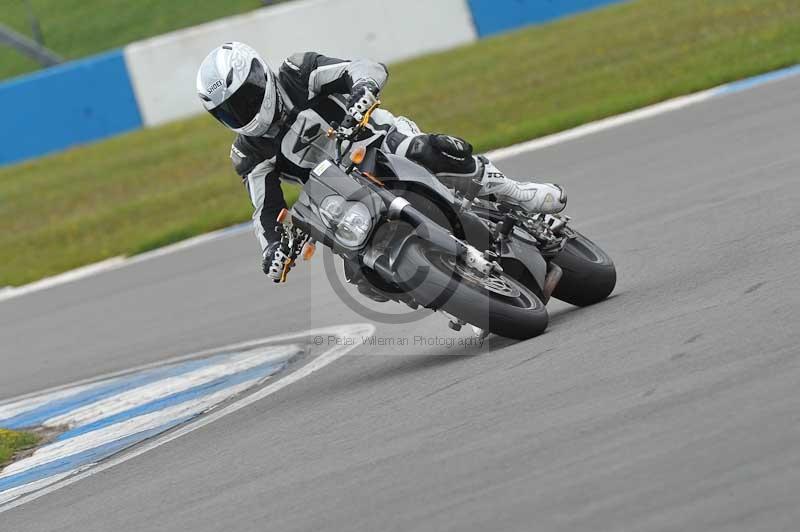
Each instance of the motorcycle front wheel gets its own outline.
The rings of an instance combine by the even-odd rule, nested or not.
[[[430,249],[424,242],[414,242],[409,244],[395,263],[394,269],[400,280],[399,285],[421,305],[430,308],[443,310],[465,322],[504,337],[521,340],[532,338],[544,332],[548,324],[549,317],[545,306],[533,292],[511,276],[503,272],[494,272],[488,275],[482,275],[464,265],[455,257]]]

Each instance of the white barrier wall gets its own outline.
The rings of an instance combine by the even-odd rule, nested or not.
[[[311,50],[341,58],[370,58],[385,62],[395,61],[472,42],[477,36],[466,0],[297,0],[292,2],[262,9],[131,44],[123,52],[144,125],[149,126],[160,124],[201,112],[202,108],[196,95],[195,78],[199,64],[212,48],[226,41],[241,41],[249,44],[261,52],[275,69],[291,53]]]

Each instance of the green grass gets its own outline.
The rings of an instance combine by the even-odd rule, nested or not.
[[[74,59],[122,46],[130,42],[258,8],[263,6],[261,0],[29,0],[32,10],[39,20],[46,46],[67,59]],[[40,68],[38,64],[15,50],[5,46],[0,46],[0,79],[27,73]],[[26,35],[32,35],[24,0],[0,0],[0,22]]]
[[[525,140],[700,89],[800,62],[800,1],[787,0],[640,0],[478,42],[474,45],[399,64],[390,67],[390,83],[383,98],[386,109],[414,118],[425,130],[462,135],[483,150]],[[0,169],[0,284],[20,284],[118,254],[129,254],[248,219],[251,212],[248,197],[228,161],[230,134],[206,115],[156,129],[141,131],[20,165]]]
[[[39,439],[36,435],[29,433],[12,431],[4,429],[0,429],[0,467],[3,467],[13,457],[16,452],[32,447],[38,443]]]

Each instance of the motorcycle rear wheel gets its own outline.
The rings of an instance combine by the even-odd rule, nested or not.
[[[575,232],[577,236],[567,242],[566,246],[553,260],[563,271],[563,275],[551,296],[575,306],[588,306],[606,299],[614,289],[616,282],[616,271],[612,259],[596,244],[582,234]]]

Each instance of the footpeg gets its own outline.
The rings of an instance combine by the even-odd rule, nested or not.
[[[491,331],[484,329],[482,329],[473,325],[472,328],[474,334],[477,339],[481,342],[486,339],[489,335]]]
[[[439,312],[449,319],[448,326],[451,329],[455,331],[460,331],[463,326],[467,324],[466,322],[454,316],[443,310],[439,310]]]

